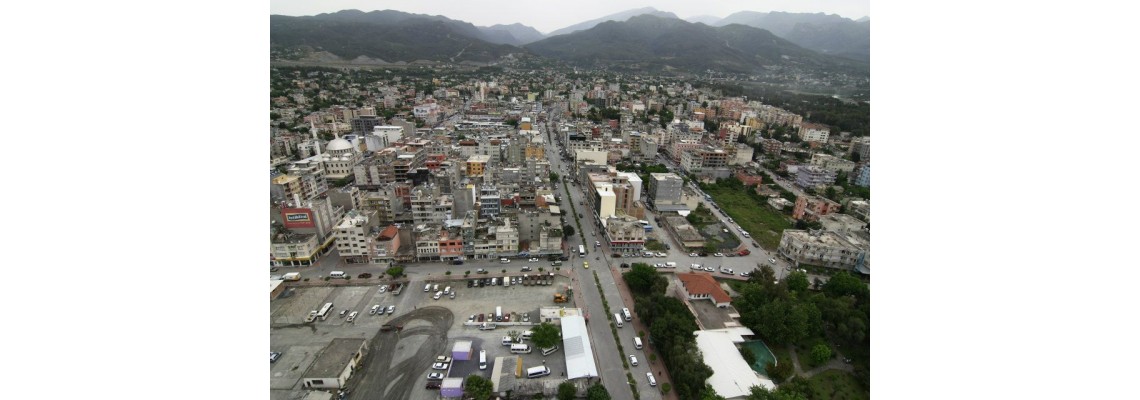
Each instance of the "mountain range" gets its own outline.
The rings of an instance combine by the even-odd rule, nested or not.
[[[834,14],[812,13],[759,12],[741,11],[730,15],[714,23],[713,26],[726,26],[732,24],[740,24],[767,30],[802,47],[826,54],[831,54],[869,62],[870,46],[870,21],[868,16],[855,21]]]
[[[849,28],[836,28],[846,23],[869,26],[869,22],[858,23],[835,15],[741,12],[717,21],[712,17],[700,17],[699,23],[686,22],[669,13],[650,8],[640,8],[569,26],[545,35],[531,27],[519,24],[482,27],[441,16],[414,14],[391,10],[366,12],[354,10],[300,17],[271,15],[270,41],[272,50],[306,49],[347,60],[359,59],[395,62],[431,61],[489,63],[513,53],[533,54],[583,65],[599,65],[611,63],[641,63],[688,70],[720,69],[737,72],[745,72],[772,65],[807,65],[815,67],[867,68],[850,59],[866,62],[861,56],[869,53],[842,47],[843,42],[833,38]],[[826,49],[813,51],[812,46],[797,45],[797,41]],[[831,55],[842,55],[852,59],[837,58]],[[859,43],[857,38],[848,41]]]
[[[588,30],[548,38],[523,46],[536,54],[581,65],[629,65],[634,63],[697,71],[709,69],[745,73],[772,65],[795,65],[815,67],[858,67],[858,62],[821,54],[805,49],[764,30],[738,24],[715,28],[707,25],[690,23],[676,18],[663,18],[651,15],[640,15],[623,22],[612,21],[604,22]]]
[[[590,29],[604,22],[611,21],[626,21],[633,17],[647,14],[663,18],[670,18],[677,19],[678,17],[672,13],[660,11],[652,7],[644,7],[625,11],[605,16],[595,19],[583,22],[553,31],[546,36],[550,37],[567,34],[579,31]]]

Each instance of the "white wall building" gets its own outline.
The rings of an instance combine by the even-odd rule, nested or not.
[[[337,389],[342,388],[355,371],[359,368],[368,349],[367,341],[363,339],[336,338],[317,355],[309,369],[302,379],[304,389]]]

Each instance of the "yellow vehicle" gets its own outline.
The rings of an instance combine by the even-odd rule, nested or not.
[[[586,269],[587,269],[589,268],[588,264],[589,263],[584,261],[583,263],[583,267]]]

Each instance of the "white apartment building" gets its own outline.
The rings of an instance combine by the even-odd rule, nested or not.
[[[336,247],[342,260],[350,263],[359,262],[366,262],[370,259],[368,251],[372,237],[370,229],[375,220],[368,215],[374,216],[375,212],[354,210],[347,212],[341,222],[333,229],[336,241]]]

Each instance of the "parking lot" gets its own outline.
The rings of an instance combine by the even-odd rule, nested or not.
[[[322,348],[335,338],[363,338],[369,340],[370,349],[362,367],[349,382],[350,398],[438,399],[438,390],[425,389],[428,372],[443,372],[446,376],[459,377],[475,373],[490,379],[496,356],[522,356],[524,369],[545,364],[553,371],[546,379],[559,382],[566,369],[561,350],[543,358],[538,348],[527,354],[510,354],[509,347],[501,345],[502,337],[513,331],[523,332],[538,322],[539,307],[556,305],[572,307],[572,303],[554,304],[553,293],[564,293],[571,280],[555,274],[549,286],[510,285],[467,288],[467,280],[457,277],[455,281],[437,282],[441,291],[449,284],[457,295],[454,300],[445,295],[435,301],[433,291],[423,292],[425,281],[411,281],[399,296],[380,291],[378,286],[301,287],[289,289],[271,303],[271,351],[282,352],[281,358],[271,365],[271,392],[274,399],[293,399],[301,388],[302,378]],[[473,344],[472,361],[453,361],[448,370],[436,371],[431,369],[431,361],[438,355],[449,356],[456,340],[471,340]],[[497,307],[502,307],[503,313],[510,316],[510,322],[499,322],[495,330],[478,330],[478,323],[466,324],[471,315],[494,315]],[[304,324],[305,316],[329,301],[335,305],[327,319]],[[373,315],[369,313],[374,305],[395,306],[395,314]],[[478,370],[478,350],[487,350],[489,367],[485,370]],[[344,310],[359,312],[352,323],[339,314]],[[401,331],[379,332],[383,324],[403,326]],[[524,313],[529,313],[529,322],[522,322]],[[504,372],[513,371],[514,364],[507,367]]]

